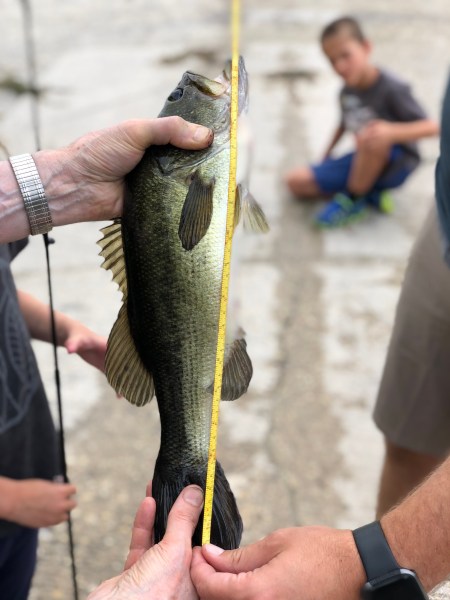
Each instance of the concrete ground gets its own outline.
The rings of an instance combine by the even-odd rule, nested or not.
[[[396,195],[396,211],[391,218],[374,213],[345,231],[315,232],[311,223],[316,206],[301,206],[287,196],[280,177],[289,167],[319,158],[338,117],[335,98],[339,83],[320,53],[316,38],[323,25],[341,13],[359,16],[375,46],[375,59],[410,81],[430,115],[437,119],[448,66],[447,48],[450,31],[450,7],[445,0],[380,2],[369,6],[364,0],[246,1],[244,11],[241,42],[251,82],[250,111],[254,140],[252,190],[266,211],[272,232],[260,237],[239,235],[235,245],[240,321],[245,328],[255,373],[249,393],[239,401],[222,406],[219,457],[235,492],[245,525],[244,542],[254,541],[275,528],[316,523],[349,528],[372,520],[382,452],[381,437],[369,417],[378,386],[407,255],[433,198],[433,170],[438,151],[437,139],[421,143],[424,163]],[[106,126],[126,118],[156,116],[168,94],[187,68],[214,77],[229,54],[228,2],[116,0],[68,3],[43,0],[34,3],[41,110],[43,148],[64,145],[86,131]],[[139,410],[117,399],[101,377],[76,358],[60,355],[70,475],[77,485],[79,506],[73,515],[81,598],[102,580],[120,572],[128,544],[132,518],[152,473],[159,442],[157,405]],[[56,243],[51,249],[56,306],[107,336],[116,317],[120,297],[108,274],[100,269],[96,244],[101,223],[70,226],[53,233]],[[32,600],[70,598],[70,577],[65,526],[41,532],[39,563],[32,590]],[[10,154],[33,150],[28,95],[19,96],[3,87],[0,93],[0,140]],[[0,79],[25,80],[20,1],[2,5]],[[14,265],[18,285],[46,300],[43,241],[35,239]],[[54,397],[50,349],[35,345],[50,399]],[[444,587],[433,598],[450,598]]]

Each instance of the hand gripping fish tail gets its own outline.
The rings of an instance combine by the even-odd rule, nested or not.
[[[105,368],[108,380],[116,391],[136,406],[145,406],[156,393],[161,425],[161,443],[154,474],[153,491],[157,506],[156,539],[160,539],[164,533],[168,512],[182,488],[187,484],[195,483],[205,488],[222,276],[227,208],[230,152],[230,83],[226,73],[215,81],[186,71],[178,85],[168,97],[159,117],[176,115],[214,129],[214,142],[210,147],[200,151],[186,151],[170,145],[149,147],[139,165],[127,176],[123,217],[102,230],[104,237],[100,242],[103,267],[110,270],[123,295],[123,303],[109,337]],[[211,541],[225,548],[237,548],[241,539],[242,523],[233,494],[219,464],[217,464],[213,510]],[[222,400],[235,400],[247,391],[252,374],[252,365],[247,353],[243,333],[240,329],[235,336],[227,336],[222,389]],[[266,231],[268,227],[262,210],[248,191],[247,181],[243,181],[236,195],[236,226],[240,217],[246,227],[258,231]],[[240,104],[246,109],[247,80],[244,63],[240,60]],[[194,537],[194,544],[201,543],[199,528]]]
[[[211,535],[211,542],[225,549],[234,549],[239,547],[243,529],[242,520],[234,497],[220,463],[216,462],[216,471],[214,489]],[[206,468],[201,473],[187,472],[186,470],[177,477],[164,480],[161,474],[161,469],[157,460],[152,485],[152,493],[156,501],[158,509],[156,515],[154,531],[156,544],[163,538],[167,522],[168,514],[172,506],[182,489],[188,484],[195,483],[204,489],[206,477]],[[202,531],[203,513],[202,513],[192,539],[193,546],[202,546]]]

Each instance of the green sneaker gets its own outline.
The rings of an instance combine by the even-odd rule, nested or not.
[[[395,208],[394,203],[394,199],[389,190],[383,190],[379,192],[373,192],[367,196],[368,203],[380,212],[388,215],[393,213]]]
[[[383,190],[380,195],[379,205],[378,207],[380,211],[385,214],[392,214],[394,211],[394,199],[389,190]]]
[[[333,198],[315,218],[315,225],[321,228],[335,228],[347,225],[360,219],[367,210],[367,203],[364,197],[353,200],[343,193],[338,193]]]

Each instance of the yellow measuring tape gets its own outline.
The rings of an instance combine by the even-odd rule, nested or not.
[[[227,215],[222,276],[220,306],[213,395],[208,462],[204,506],[204,515],[202,535],[202,544],[210,543],[214,488],[219,412],[221,397],[222,380],[224,361],[227,309],[232,240],[234,229],[234,218],[236,187],[237,149],[238,90],[239,36],[240,11],[239,0],[232,0],[231,28],[232,32],[232,51],[230,121],[230,158]]]

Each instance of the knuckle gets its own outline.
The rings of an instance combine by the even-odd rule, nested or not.
[[[184,121],[180,116],[176,115],[175,116],[169,117],[174,126],[174,127],[179,128],[183,126],[185,122]]]

